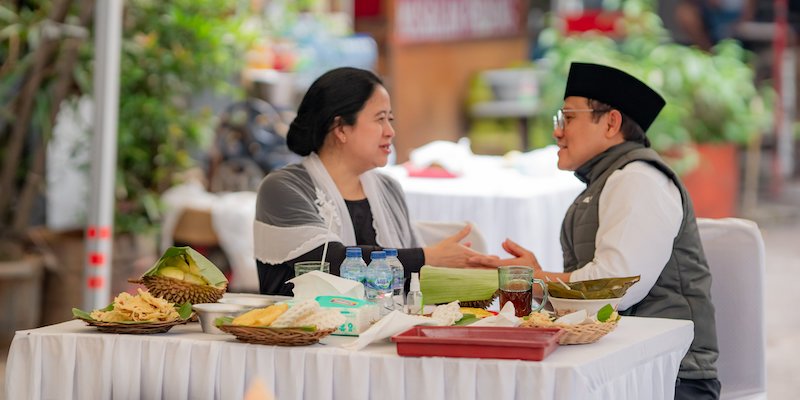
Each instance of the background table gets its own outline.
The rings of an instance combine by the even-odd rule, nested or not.
[[[321,344],[302,347],[282,347],[246,344],[236,341],[232,336],[203,334],[197,323],[174,327],[170,332],[156,335],[127,335],[103,334],[77,320],[17,333],[11,345],[6,372],[6,399],[58,398],[63,399],[242,399],[247,388],[256,376],[274,390],[277,399],[493,399],[672,399],[679,364],[693,337],[692,321],[625,317],[615,330],[595,344],[560,346],[542,362],[507,360],[427,357],[423,358],[399,357],[393,343],[374,344],[358,352],[351,352],[335,346],[353,338],[330,336]]]
[[[472,221],[480,230],[486,239],[489,252],[504,257],[508,256],[500,244],[508,237],[534,252],[545,271],[563,271],[563,259],[560,243],[560,231],[563,218],[570,204],[585,187],[572,173],[557,170],[554,149],[548,149],[538,155],[531,153],[530,162],[495,156],[472,156],[459,178],[425,178],[409,177],[404,167],[398,166],[381,169],[399,181],[404,191],[412,220],[453,221]]]

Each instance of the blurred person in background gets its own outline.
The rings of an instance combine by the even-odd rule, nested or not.
[[[380,79],[370,71],[346,67],[332,70],[319,77],[309,88],[288,131],[287,142],[289,149],[304,158],[301,162],[270,173],[263,181],[258,190],[254,228],[255,249],[261,294],[291,295],[293,285],[285,282],[294,277],[293,263],[304,261],[317,261],[322,259],[324,244],[329,243],[325,260],[330,262],[330,273],[337,276],[348,246],[360,246],[368,264],[370,251],[396,247],[407,278],[426,264],[439,266],[466,267],[468,258],[480,254],[460,242],[471,232],[468,224],[459,233],[431,246],[423,247],[411,224],[402,189],[393,179],[374,170],[387,164],[395,132],[392,126],[393,115],[389,95]]]
[[[737,24],[752,19],[755,11],[755,0],[678,0],[673,12],[676,24],[685,34],[689,44],[696,45],[704,51],[708,51],[721,40],[734,37]]]
[[[534,277],[548,281],[579,281],[616,277],[641,276],[640,281],[629,289],[619,305],[620,314],[626,315],[693,320],[694,339],[688,352],[681,362],[675,389],[677,399],[718,399],[721,389],[716,366],[718,351],[713,305],[710,297],[711,277],[700,239],[692,203],[686,190],[679,178],[652,149],[645,133],[665,104],[664,99],[647,85],[623,71],[602,65],[585,63],[572,63],[567,81],[563,106],[554,117],[554,136],[558,146],[558,169],[573,171],[587,186],[568,209],[562,225],[561,241],[564,258],[563,273],[544,271],[533,253],[510,240],[503,242],[503,248],[513,257],[505,260],[495,256],[474,256],[469,261],[477,266],[527,265],[534,268]]]

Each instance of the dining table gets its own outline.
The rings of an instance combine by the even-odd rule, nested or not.
[[[326,336],[318,344],[290,347],[244,343],[229,335],[203,333],[198,322],[175,326],[168,332],[148,335],[104,333],[78,320],[17,332],[10,347],[6,369],[6,399],[242,399],[251,387],[260,383],[278,399],[493,399],[672,399],[679,365],[693,338],[693,322],[685,320],[631,317],[622,317],[615,330],[591,344],[561,345],[540,361],[482,358],[422,357],[399,357],[395,343],[387,340],[376,342],[356,351],[340,347],[354,340],[353,336]]]

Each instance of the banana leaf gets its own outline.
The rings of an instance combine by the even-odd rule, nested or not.
[[[149,276],[158,275],[158,272],[162,267],[173,266],[176,261],[185,263],[187,265],[195,265],[199,270],[200,274],[207,280],[209,284],[216,287],[220,287],[229,282],[216,265],[200,253],[188,246],[182,247],[173,247],[168,248],[152,268],[145,272],[142,276]]]
[[[620,298],[625,294],[628,288],[640,280],[640,276],[631,276],[633,277],[610,278],[583,281],[569,282],[564,283],[570,288],[565,288],[561,282],[547,282],[548,293],[551,297],[570,299],[603,299]]]
[[[177,311],[181,320],[187,319],[191,316],[192,312],[192,303],[186,302],[177,307]],[[72,308],[72,313],[74,318],[76,318],[85,320],[96,321],[89,313],[83,310],[76,308]],[[153,323],[150,321],[118,321],[115,323],[126,324],[140,324]],[[113,303],[98,311],[110,311],[114,309],[114,305]]]
[[[436,267],[425,265],[420,272],[420,289],[423,295],[423,303],[428,304],[438,304],[449,303],[456,300],[463,302],[468,301],[490,300],[498,288],[498,275],[496,270],[447,268],[443,267]]]

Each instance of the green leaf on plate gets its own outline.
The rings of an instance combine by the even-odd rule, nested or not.
[[[229,316],[222,316],[224,317],[219,317],[214,320],[214,324],[218,327],[222,325],[231,325],[234,318]]]
[[[469,325],[481,319],[477,317],[473,314],[463,314],[462,318],[454,323],[455,326],[464,326]]]
[[[72,308],[72,311],[73,317],[81,319],[94,320],[89,313],[77,308]]]
[[[598,311],[597,316],[597,320],[601,322],[605,322],[608,321],[614,311],[613,307],[609,304],[607,304],[604,306]]]
[[[193,311],[192,310],[192,304],[189,302],[185,302],[178,307],[178,313],[180,317],[180,319],[188,319],[191,315]]]

